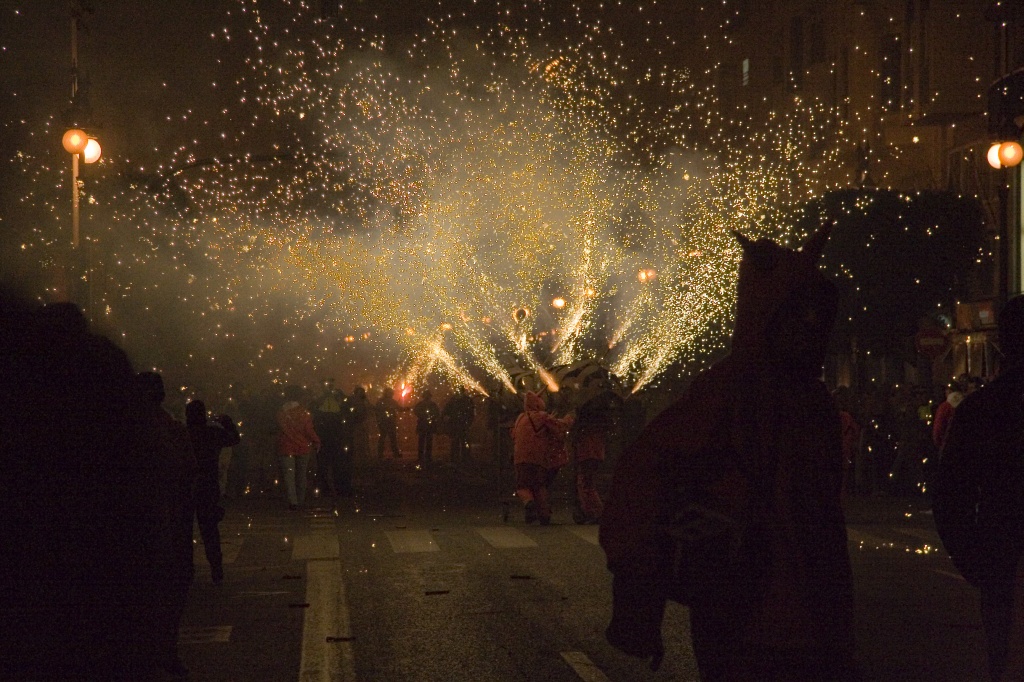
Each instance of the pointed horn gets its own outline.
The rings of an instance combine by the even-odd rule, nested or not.
[[[807,257],[813,260],[821,256],[831,233],[832,226],[832,222],[824,222],[817,231],[810,236],[800,248],[800,252],[807,255]]]
[[[754,243],[751,239],[745,236],[737,230],[733,230],[732,232],[743,250],[745,251],[749,249]]]

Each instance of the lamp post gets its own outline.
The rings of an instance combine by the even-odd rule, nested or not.
[[[997,189],[999,202],[999,265],[998,300],[1000,307],[1012,296],[1021,292],[1024,281],[1022,250],[1024,243],[1024,225],[1022,221],[1022,201],[1021,164],[1024,154],[1021,141],[1024,130],[1024,67],[1000,78],[989,87],[987,112],[989,132],[995,141],[990,147],[987,154],[988,163],[999,172],[999,183]]]
[[[71,265],[72,275],[71,298],[77,302],[77,294],[81,259],[79,251],[81,237],[80,222],[80,162],[93,163],[99,160],[102,150],[98,141],[87,133],[85,129],[91,117],[87,101],[83,101],[84,91],[79,88],[78,57],[78,28],[85,15],[92,11],[86,0],[73,0],[71,4],[71,107],[64,115],[68,127],[62,138],[62,146],[71,156],[72,224],[71,247],[72,245]]]

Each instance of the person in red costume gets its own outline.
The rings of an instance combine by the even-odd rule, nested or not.
[[[957,382],[954,382],[945,388],[945,400],[937,407],[933,422],[932,437],[934,445],[941,451],[945,443],[946,437],[956,408],[963,400],[965,396]]]
[[[526,524],[538,521],[543,525],[550,524],[551,512],[549,497],[549,487],[561,467],[568,463],[564,445],[567,432],[571,422],[568,418],[559,419],[548,413],[543,399],[535,393],[527,391],[524,402],[524,412],[519,416],[512,429],[512,437],[514,442],[513,459],[516,476],[516,494],[524,503]]]
[[[812,681],[854,679],[852,619],[852,579],[840,496],[842,460],[839,414],[820,376],[837,305],[836,288],[817,270],[817,261],[829,236],[825,225],[796,252],[763,238],[755,242],[736,234],[742,248],[731,354],[694,379],[686,394],[650,423],[619,461],[601,522],[600,541],[613,576],[613,618],[605,634],[610,643],[629,654],[652,659],[656,669],[663,654],[661,623],[667,598],[680,592],[672,570],[675,546],[668,532],[674,512],[696,503],[733,522],[740,538],[734,561],[719,575],[708,576],[689,603],[693,648],[702,680]]]
[[[297,510],[304,503],[306,490],[307,463],[310,455],[320,450],[321,441],[314,427],[311,413],[299,402],[304,395],[300,387],[288,386],[285,392],[286,401],[278,411],[276,417],[278,429],[276,446],[281,466],[289,510]]]

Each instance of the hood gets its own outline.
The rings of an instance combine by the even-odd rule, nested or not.
[[[546,404],[541,396],[529,390],[525,395],[524,405],[527,411],[546,411]]]
[[[806,350],[815,357],[807,359],[809,364],[824,360],[828,338],[834,320],[837,294],[835,288],[818,270],[817,265],[830,232],[830,225],[825,224],[807,240],[799,250],[792,250],[767,239],[753,241],[736,232],[743,252],[739,268],[735,325],[732,341],[732,356],[749,361],[770,361],[771,347],[780,332],[780,323],[790,313],[798,314],[797,309],[809,309],[820,314],[805,315],[800,324],[812,327],[811,333],[800,335],[801,342],[813,346]]]

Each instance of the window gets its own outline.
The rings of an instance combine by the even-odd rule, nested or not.
[[[743,86],[748,86],[750,78],[750,61],[749,57],[742,60],[742,82],[741,80]]]

